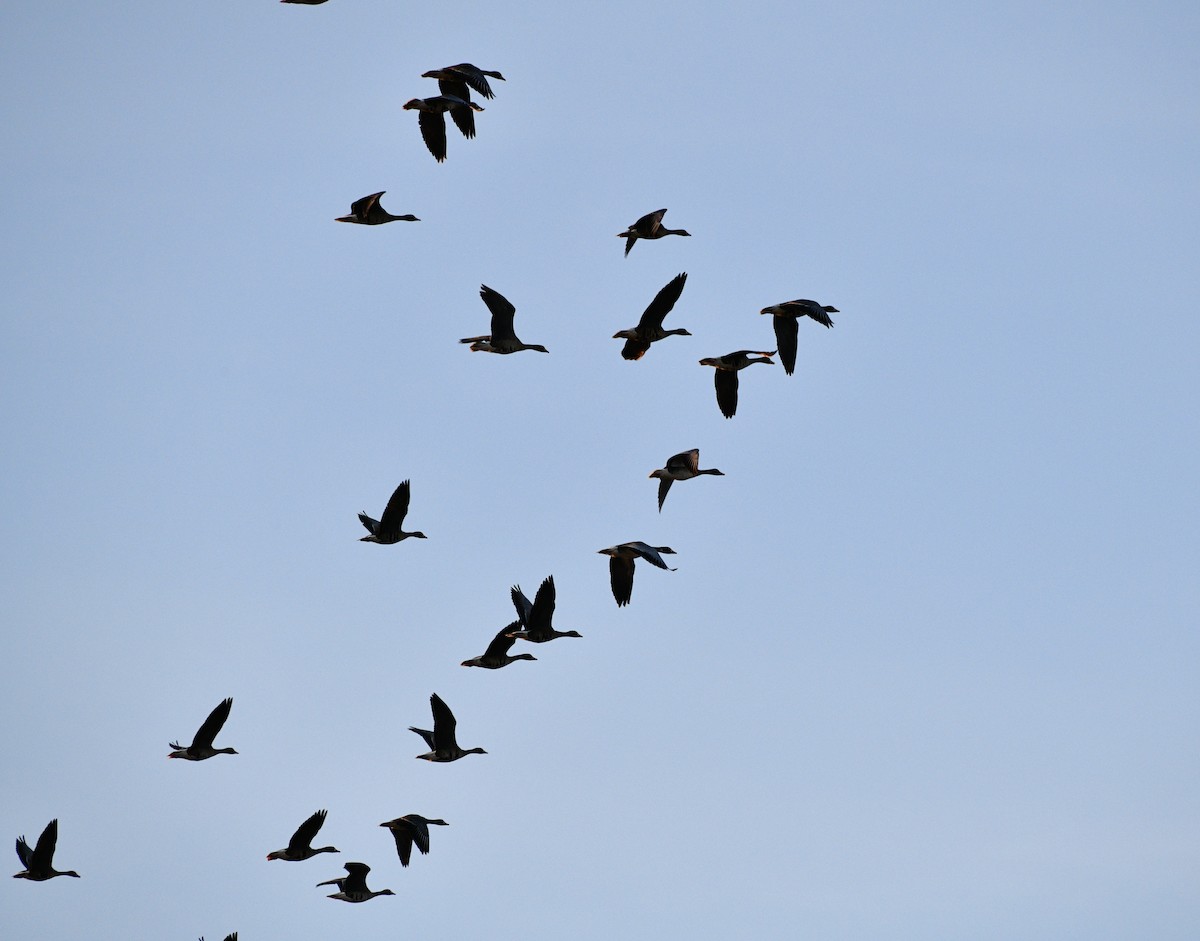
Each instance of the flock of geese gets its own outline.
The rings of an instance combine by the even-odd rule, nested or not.
[[[418,111],[419,131],[428,150],[439,163],[446,161],[446,114],[466,139],[475,138],[475,114],[484,109],[470,98],[472,91],[489,100],[495,96],[487,79],[505,80],[502,74],[464,63],[424,72],[421,77],[437,80],[440,95],[408,100],[402,109]],[[795,369],[800,319],[808,318],[825,327],[834,326],[829,316],[838,309],[805,298],[764,307],[759,313],[772,316],[777,349],[770,351],[742,350],[699,360],[700,365],[714,367],[717,404],[727,420],[737,413],[739,371],[755,363],[773,364],[777,354],[789,376]],[[552,574],[541,581],[532,603],[517,585],[510,590],[516,618],[497,632],[481,655],[462,661],[462,666],[496,670],[520,660],[537,660],[531,653],[509,653],[518,640],[539,644],[565,637],[582,637],[576,630],[558,631],[552,623],[557,598]],[[643,358],[653,344],[672,336],[691,336],[685,328],[664,329],[664,321],[682,294],[688,275],[680,272],[655,295],[634,327],[617,331],[612,338],[625,340],[620,355],[631,362]],[[523,343],[514,331],[515,306],[499,292],[483,284],[479,293],[490,314],[490,333],[459,340],[473,351],[507,354],[530,350],[549,353],[544,345]],[[672,548],[633,540],[597,551],[609,557],[610,588],[618,608],[631,602],[636,561],[640,560],[660,569],[672,571],[662,556],[676,554]],[[415,757],[444,764],[487,751],[480,747],[462,748],[457,741],[455,715],[436,693],[430,696],[433,729],[410,727],[429,750]],[[410,503],[410,480],[405,480],[396,487],[378,520],[360,512],[359,519],[368,533],[360,541],[390,546],[410,538],[426,539],[424,532],[403,530]],[[39,882],[62,876],[80,878],[74,870],[56,870],[52,864],[58,836],[58,819],[48,822],[32,850],[23,835],[16,840],[16,851],[23,869],[13,877]],[[187,746],[171,741],[168,757],[199,762],[221,754],[236,755],[236,749],[213,744],[230,716],[233,698],[225,698],[210,712]],[[430,852],[430,826],[447,826],[446,820],[411,813],[378,824],[391,832],[401,865],[408,868],[414,846],[422,855]],[[270,852],[265,859],[301,862],[321,854],[341,852],[332,846],[312,846],[328,815],[322,808],[300,823],[285,848]],[[658,480],[659,513],[673,483],[707,475],[724,476],[717,468],[700,468],[698,448],[675,454],[648,476]],[[346,874],[316,884],[337,888],[327,897],[356,904],[395,893],[390,889],[371,890],[366,883],[371,868],[363,862],[346,862]],[[382,190],[352,202],[349,215],[337,217],[338,222],[367,225],[421,221],[411,214],[395,215],[381,207]],[[662,222],[666,208],[642,216],[622,232],[626,257],[639,239],[656,240],[670,235],[691,236],[686,230],[666,228]],[[327,0],[280,0],[284,3],[319,5]],[[224,941],[238,941],[236,931]]]

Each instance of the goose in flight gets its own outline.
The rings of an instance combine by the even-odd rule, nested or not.
[[[444,94],[449,94],[466,100],[468,95],[458,93],[465,90],[462,86],[468,86],[488,100],[495,97],[487,80],[489,77],[504,81],[504,77],[500,72],[480,69],[469,63],[460,64],[422,73],[422,77],[436,79],[439,83],[439,89]]]
[[[723,356],[701,359],[698,364],[715,367],[714,380],[717,402],[722,414],[728,419],[734,417],[737,406],[739,382],[737,372],[751,364],[758,363],[774,364],[770,358],[776,351],[764,352],[760,351],[740,350]]]
[[[16,852],[24,870],[13,875],[16,878],[41,882],[60,876],[81,877],[74,870],[60,871],[54,869],[52,863],[57,841],[58,823],[57,818],[49,822],[38,839],[35,847],[31,849],[23,835],[16,839]]]
[[[518,586],[512,586],[511,595],[523,630],[512,632],[510,637],[536,643],[544,643],[560,637],[572,637],[581,638],[581,634],[574,630],[563,632],[558,631],[552,627],[551,623],[555,607],[556,592],[552,574],[543,580],[531,604]]]
[[[717,469],[699,469],[698,464],[699,449],[693,449],[672,456],[667,461],[665,467],[652,472],[649,477],[659,479],[658,492],[658,506],[660,513],[668,491],[675,480],[686,480],[702,475],[711,475],[724,476],[723,472]]]
[[[413,845],[415,844],[421,854],[428,854],[430,846],[429,825],[448,825],[445,820],[426,818],[417,814],[410,814],[380,824],[379,826],[388,828],[394,838],[399,859],[405,868],[409,865]]]
[[[338,217],[334,221],[347,223],[369,225],[379,225],[395,221],[421,221],[415,216],[410,214],[400,215],[394,215],[383,209],[380,203],[380,198],[387,191],[381,191],[354,201],[351,205],[349,215]]]
[[[498,669],[518,660],[537,660],[532,654],[524,653],[510,656],[508,652],[516,641],[512,634],[520,628],[522,622],[518,620],[501,629],[492,640],[482,655],[462,662],[463,667],[481,667],[487,669]]]
[[[310,3],[317,2],[325,2],[325,0],[281,0],[281,2],[306,2]],[[237,941],[237,932],[233,932],[225,937],[224,941]],[[203,935],[198,941],[204,941]]]
[[[670,571],[676,571],[663,561],[661,554],[676,554],[670,547],[655,547],[639,541],[634,541],[597,551],[609,556],[610,579],[612,592],[618,607],[630,604],[636,559],[640,558],[659,568]]]
[[[415,98],[403,104],[403,110],[419,110],[419,127],[424,141],[430,153],[439,162],[445,161],[447,153],[445,115],[448,111],[464,136],[471,139],[475,136],[474,113],[485,110],[476,103],[449,95],[441,95],[423,99]]]
[[[321,828],[326,818],[326,810],[319,810],[313,814],[297,828],[286,848],[271,852],[266,860],[303,861],[321,853],[337,853],[341,851],[331,846],[312,848],[311,842]]]
[[[616,237],[626,238],[625,256],[627,257],[634,244],[639,238],[655,240],[668,235],[690,236],[690,232],[680,229],[671,229],[662,225],[662,219],[667,209],[664,208],[643,216]]]
[[[687,273],[680,273],[659,291],[643,313],[636,327],[618,331],[612,338],[626,339],[621,355],[627,360],[638,360],[647,352],[651,344],[671,335],[692,335],[685,329],[663,330],[663,319],[672,309],[682,293],[687,277]]]
[[[778,353],[787,375],[793,375],[797,355],[798,323],[800,317],[807,316],[830,329],[834,323],[828,315],[839,311],[834,307],[821,305],[815,301],[807,299],[799,299],[762,308],[760,314],[773,314],[773,323],[778,349]]]
[[[408,729],[423,738],[431,751],[415,757],[433,762],[451,762],[470,754],[487,754],[485,750],[478,747],[463,750],[458,744],[455,736],[456,720],[450,709],[435,692],[430,698],[434,727],[432,731],[412,727]]]
[[[508,354],[526,350],[534,350],[546,353],[550,352],[543,346],[536,344],[525,344],[515,334],[513,322],[516,311],[514,305],[498,292],[485,285],[481,285],[480,295],[491,314],[491,334],[460,339],[460,343],[469,344],[472,351],[482,351],[500,354]]]
[[[388,889],[377,891],[370,890],[366,884],[366,877],[370,870],[369,866],[360,862],[348,862],[343,865],[348,874],[347,876],[318,883],[317,886],[336,885],[339,891],[327,897],[353,903],[365,902],[377,896],[396,894],[392,890]]]
[[[399,484],[388,501],[380,520],[374,520],[363,512],[357,516],[370,535],[366,537],[361,537],[359,541],[369,542],[388,545],[397,543],[407,538],[427,538],[424,533],[418,531],[410,532],[403,531],[402,526],[408,511],[410,499],[410,480],[405,480]]]
[[[231,710],[232,698],[227,698],[215,707],[198,730],[189,746],[183,747],[177,742],[168,743],[173,750],[167,757],[198,761],[207,759],[219,754],[239,754],[232,748],[213,748],[213,741],[224,725]]]

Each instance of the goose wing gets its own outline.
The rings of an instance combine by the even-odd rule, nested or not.
[[[650,236],[660,227],[662,219],[668,209],[664,208],[647,214],[639,218],[631,228],[635,230],[641,236]]]
[[[509,592],[517,613],[520,625],[522,629],[528,629],[530,617],[533,605],[518,586],[513,585]]]
[[[634,557],[623,557],[615,555],[610,557],[609,567],[610,571],[610,580],[613,596],[618,606],[629,605],[633,584],[635,561]]]
[[[366,881],[366,876],[370,871],[370,867],[364,863],[354,862],[347,862],[344,867],[349,874],[339,882],[339,889],[348,894],[368,892]]]
[[[474,138],[476,133],[475,129],[474,108],[468,106],[452,107],[449,112],[452,119],[464,137],[468,139]],[[462,101],[467,101],[469,96],[465,92],[461,97]]]
[[[213,741],[224,725],[230,713],[233,698],[227,698],[214,708],[196,733],[190,747],[193,751],[199,748],[212,747]]]
[[[691,450],[679,453],[669,458],[666,463],[666,469],[674,474],[683,471],[689,471],[695,474],[698,470],[698,457],[699,453],[698,449],[691,449]]]
[[[379,521],[375,520],[364,513],[359,513],[358,517],[363,526],[373,535],[378,535],[379,531]]]
[[[481,285],[480,296],[491,313],[491,337],[493,344],[502,339],[516,339],[513,323],[516,308],[503,295],[486,285]]]
[[[288,847],[289,852],[295,854],[309,849],[312,841],[324,823],[327,811],[319,810],[313,814],[303,823],[297,829],[291,838]]]
[[[25,840],[24,836],[19,836],[16,841],[16,852],[22,865],[25,870],[29,870],[33,851]]]
[[[57,819],[53,819],[47,825],[38,839],[34,849],[29,857],[27,868],[32,872],[48,872],[52,867],[53,856],[56,848],[58,825]]]
[[[796,308],[797,315],[805,315],[828,328],[833,327],[833,322],[824,307],[816,301],[809,299],[799,299],[782,306]]]
[[[717,368],[714,374],[714,380],[717,402],[722,413],[727,419],[734,417],[737,405],[738,389],[738,376],[737,371]]]
[[[431,155],[439,162],[445,161],[447,155],[446,132],[444,114],[440,112],[421,110],[418,117],[419,127],[424,141]]]
[[[402,818],[396,821],[392,821],[391,824],[401,824],[397,826],[388,826],[394,839],[398,856],[403,867],[407,867],[410,861],[413,842],[413,834],[411,826],[406,819]]]
[[[455,734],[456,728],[456,720],[451,710],[435,692],[430,698],[434,724],[432,748],[436,751],[451,751],[457,746]]]
[[[485,98],[492,99],[494,95],[486,77],[480,69],[468,63],[465,63],[449,67],[445,70],[460,74],[468,85]]]
[[[669,282],[659,291],[643,313],[638,324],[639,333],[648,329],[661,329],[664,318],[671,310],[679,298],[686,282],[687,276],[685,271],[679,274]]]
[[[429,730],[420,729],[415,727],[409,727],[409,730],[421,736],[430,750],[434,750],[436,746],[434,742],[434,733]]]
[[[556,592],[552,574],[546,577],[538,589],[531,609],[528,616],[528,624],[527,628],[530,634],[541,635],[549,633],[552,628],[552,618],[556,602]]]
[[[377,212],[380,210],[379,203],[380,197],[387,191],[380,191],[380,192],[366,196],[353,202],[350,208],[350,213],[363,222],[368,221],[371,217],[373,212]]]
[[[774,330],[777,341],[779,355],[787,375],[792,375],[795,366],[798,344],[798,322],[795,317],[777,315],[773,317]]]
[[[673,481],[671,478],[667,477],[659,478],[658,493],[658,508],[660,512]]]
[[[670,552],[669,548],[665,547],[654,547],[641,542],[625,544],[633,549],[642,559],[659,568],[670,571],[674,570],[667,565],[663,560],[659,552],[665,551]]]
[[[483,655],[483,659],[487,660],[504,658],[515,643],[515,638],[508,635],[522,628],[519,620],[511,623],[499,631],[489,644]]]
[[[400,532],[409,507],[410,497],[410,480],[405,480],[399,484],[391,496],[384,510],[378,525],[378,533],[398,534]]]

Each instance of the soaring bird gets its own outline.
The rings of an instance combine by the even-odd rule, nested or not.
[[[715,367],[714,380],[717,402],[722,414],[728,419],[735,416],[738,397],[738,371],[754,363],[774,364],[770,358],[776,351],[764,352],[760,351],[740,350],[723,356],[701,359],[698,364]]]
[[[550,352],[541,344],[524,344],[515,334],[513,323],[516,310],[513,304],[498,292],[485,285],[481,285],[480,295],[491,314],[491,334],[460,339],[460,343],[469,344],[472,351],[482,351],[500,354],[509,354],[525,350],[534,350],[546,353]]]
[[[266,860],[302,861],[321,853],[337,853],[341,851],[332,846],[313,848],[311,842],[324,823],[327,811],[319,810],[313,814],[297,828],[286,848],[269,853]]]
[[[376,891],[369,890],[366,884],[366,876],[371,871],[368,865],[358,862],[346,862],[343,867],[347,870],[347,876],[318,883],[318,887],[326,885],[336,885],[339,891],[327,897],[353,903],[365,902],[377,896],[396,894],[391,889]]]
[[[834,325],[828,313],[840,312],[834,307],[821,305],[815,301],[806,299],[798,299],[763,308],[759,313],[773,315],[773,324],[778,347],[778,353],[787,375],[791,375],[794,370],[797,352],[798,322],[800,317],[807,316],[829,329]]]
[[[418,531],[412,532],[403,531],[402,526],[408,510],[410,499],[410,480],[405,480],[399,484],[388,501],[380,520],[373,519],[364,512],[358,514],[358,518],[371,535],[365,537],[361,537],[359,541],[369,542],[388,545],[397,543],[407,538],[427,538],[424,533]]]
[[[511,633],[511,637],[535,643],[544,643],[560,637],[582,637],[576,630],[561,632],[553,628],[551,623],[555,607],[556,591],[552,574],[543,580],[531,604],[518,586],[512,586],[511,596],[523,630]]]
[[[400,215],[394,215],[383,209],[380,203],[380,198],[387,191],[381,191],[354,201],[351,205],[349,215],[338,217],[334,221],[348,223],[370,225],[379,225],[395,221],[421,221],[415,216],[410,214]]]
[[[464,136],[471,139],[475,136],[474,113],[485,110],[476,103],[446,94],[423,99],[414,98],[404,104],[403,110],[419,110],[419,126],[424,141],[429,151],[438,162],[444,162],[447,154],[445,115],[448,111]]]
[[[462,662],[463,667],[481,667],[487,669],[499,669],[517,660],[536,660],[537,658],[527,652],[510,656],[508,652],[516,641],[512,634],[520,628],[522,622],[518,620],[501,629],[492,640],[482,655]]]
[[[213,741],[224,725],[231,710],[232,698],[227,698],[214,708],[196,733],[190,745],[185,748],[177,742],[168,743],[173,750],[167,757],[198,761],[207,759],[219,754],[239,754],[232,748],[213,748]]]
[[[668,491],[675,480],[686,480],[702,475],[711,475],[724,476],[723,472],[717,469],[699,469],[698,464],[699,449],[693,449],[671,456],[667,461],[665,467],[653,471],[648,477],[659,479],[658,492],[658,505],[660,513]]]
[[[445,820],[426,818],[417,814],[409,814],[380,824],[379,826],[389,828],[394,838],[399,859],[404,867],[408,867],[411,857],[411,851],[414,843],[421,854],[428,854],[430,846],[429,825],[448,825]]]
[[[690,236],[689,232],[681,229],[677,230],[668,228],[662,225],[662,219],[667,209],[664,208],[643,216],[616,237],[626,238],[625,256],[627,257],[637,239],[658,239],[668,235]]]
[[[633,541],[597,551],[609,556],[610,579],[612,592],[618,606],[624,606],[629,604],[631,597],[636,559],[640,558],[659,568],[670,571],[676,571],[663,561],[660,553],[675,554],[674,550],[666,546],[655,547],[639,541]]]
[[[682,272],[669,282],[659,291],[643,313],[636,327],[619,331],[612,337],[627,339],[621,352],[625,360],[638,360],[647,352],[651,344],[671,335],[692,335],[685,329],[664,330],[662,325],[665,317],[672,309],[679,298],[686,282],[687,274]]]
[[[16,839],[16,852],[25,870],[14,874],[14,878],[25,879],[32,881],[45,881],[60,876],[80,878],[78,873],[72,870],[60,871],[54,869],[52,863],[57,841],[58,821],[54,818],[47,825],[38,839],[35,847],[31,850],[23,835]]]
[[[478,747],[463,750],[458,744],[455,737],[456,721],[450,709],[435,692],[430,698],[434,727],[432,731],[409,726],[409,730],[421,736],[431,750],[427,753],[415,757],[434,762],[451,762],[470,754],[487,754],[485,750]]]
[[[468,86],[487,99],[492,99],[494,95],[487,79],[489,77],[504,81],[504,76],[497,71],[482,70],[468,62],[422,73],[422,77],[436,79],[439,83],[439,90],[443,93],[466,99],[466,94],[460,94],[463,85]]]

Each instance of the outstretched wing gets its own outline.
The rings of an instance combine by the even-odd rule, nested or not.
[[[491,314],[491,338],[494,343],[503,338],[515,338],[513,322],[515,314],[515,307],[503,295],[486,285],[481,285],[480,295]]]
[[[308,848],[325,821],[327,811],[319,810],[313,814],[297,829],[289,842],[289,851],[294,853]]]
[[[687,275],[686,272],[679,274],[669,282],[659,291],[643,313],[639,321],[638,327],[639,331],[644,331],[648,328],[661,328],[664,319],[679,299],[687,279]]]
[[[793,375],[796,360],[798,344],[798,322],[795,317],[787,316],[773,316],[775,334],[777,341],[779,355],[787,375]]]
[[[633,585],[635,562],[634,558],[624,558],[617,556],[611,556],[609,561],[611,587],[614,598],[618,606],[624,606],[629,604]]]
[[[399,533],[401,529],[408,510],[410,499],[410,480],[405,480],[399,484],[391,496],[384,510],[377,530],[387,533]]]
[[[717,368],[714,374],[714,379],[717,402],[722,413],[727,419],[734,417],[737,408],[738,388],[738,375],[736,371]]]
[[[421,133],[428,150],[439,163],[445,161],[447,152],[445,119],[442,113],[421,110],[418,119]]]
[[[233,698],[227,698],[215,707],[196,733],[190,747],[193,750],[200,748],[212,747],[213,741],[224,725],[230,713]]]
[[[380,191],[380,192],[366,196],[353,202],[350,208],[351,214],[363,221],[367,221],[370,216],[372,208],[378,205],[380,198],[387,191]]]

